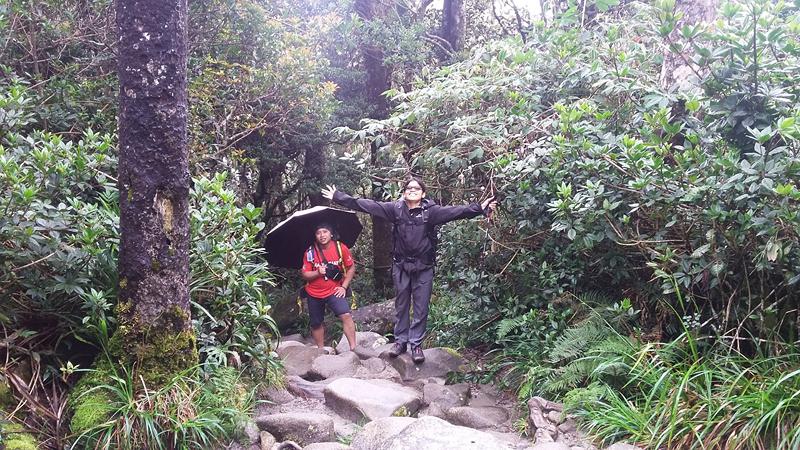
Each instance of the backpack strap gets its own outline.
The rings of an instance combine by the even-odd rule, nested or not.
[[[344,265],[344,263],[342,253],[341,242],[337,240],[336,242],[336,246],[338,255],[338,264],[343,273],[346,272]]]
[[[424,207],[422,212],[423,222],[426,232],[428,238],[431,244],[431,263],[435,258],[436,254],[438,245],[438,234],[435,225],[431,224],[429,220],[429,207]]]
[[[315,240],[314,247],[315,251],[316,251],[320,258],[320,260],[324,265],[328,262],[325,256],[323,251],[321,250],[316,241]]]
[[[312,263],[315,261],[314,255],[315,251],[319,256],[320,261],[324,264],[327,264],[328,262],[322,250],[315,241],[314,245],[309,248],[307,254],[307,260]],[[342,254],[341,242],[337,240],[336,242],[335,240],[338,257],[337,265],[338,265],[344,274],[345,270]]]

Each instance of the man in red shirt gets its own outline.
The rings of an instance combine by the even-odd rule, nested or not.
[[[306,282],[305,290],[307,295],[311,332],[314,341],[319,348],[323,348],[325,331],[322,324],[326,305],[342,320],[344,334],[348,341],[351,352],[356,347],[355,326],[350,312],[349,301],[350,293],[349,286],[355,274],[355,267],[353,259],[349,250],[343,243],[333,240],[333,228],[327,224],[321,224],[316,227],[315,234],[315,243],[305,253],[301,275]]]

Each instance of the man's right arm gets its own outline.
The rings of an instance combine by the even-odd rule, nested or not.
[[[335,187],[329,186],[327,190],[323,190],[323,194],[334,202],[345,207],[355,210],[368,213],[369,214],[393,222],[395,217],[395,213],[393,209],[397,207],[394,202],[380,202],[369,199],[357,199],[343,192],[336,190]]]

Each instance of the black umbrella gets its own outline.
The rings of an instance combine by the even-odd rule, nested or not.
[[[265,237],[264,246],[267,253],[267,261],[274,266],[298,269],[302,267],[302,261],[305,251],[313,244],[315,237],[315,229],[318,224],[325,223],[335,228],[335,237],[350,248],[354,245],[358,236],[363,228],[354,212],[323,206],[316,206],[309,209],[296,212],[269,231]]]

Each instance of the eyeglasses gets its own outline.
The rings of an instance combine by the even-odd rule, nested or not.
[[[407,186],[406,188],[405,186],[405,191],[422,191],[422,188],[417,186]]]

